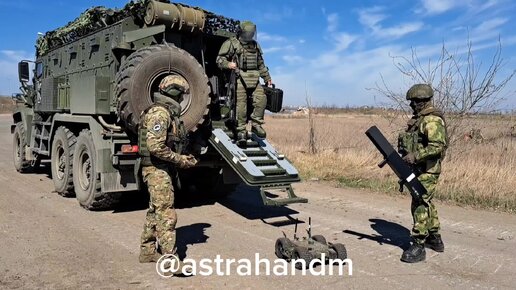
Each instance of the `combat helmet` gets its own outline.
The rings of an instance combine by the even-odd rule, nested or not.
[[[427,100],[433,97],[433,90],[431,86],[427,84],[415,84],[408,90],[406,95],[406,99],[410,101],[415,100],[415,101],[420,100]]]
[[[240,24],[239,39],[244,42],[247,42],[256,41],[256,26],[253,22],[249,21],[245,20],[247,21],[242,21]]]
[[[189,93],[189,85],[185,78],[179,75],[168,75],[160,82],[159,87],[161,93],[165,96],[173,99],[180,102],[180,97],[181,99],[182,94]]]

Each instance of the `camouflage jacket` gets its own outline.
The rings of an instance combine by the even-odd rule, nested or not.
[[[178,163],[180,160],[180,153],[176,152],[168,145],[170,142],[170,135],[175,136],[181,135],[178,132],[184,130],[184,128],[178,128],[178,122],[175,122],[169,111],[165,106],[159,105],[153,105],[145,112],[142,118],[139,129],[140,141],[140,147],[146,147],[144,148],[140,148],[143,157],[150,157],[145,155],[147,150],[153,160],[156,158],[161,161],[173,163]]]
[[[400,148],[408,148],[406,153],[414,153],[417,167],[421,173],[441,174],[441,163],[446,151],[448,144],[445,120],[441,112],[433,107],[429,107],[411,118],[408,123],[408,127],[405,133],[400,134],[399,142]]]
[[[259,44],[254,41],[248,44],[242,44],[236,37],[232,37],[223,43],[220,49],[216,60],[217,64],[220,69],[228,69],[229,62],[236,62],[240,70],[240,75],[248,87],[256,86],[260,77],[266,82],[270,81],[271,79],[268,68],[265,65],[263,58],[263,53]]]

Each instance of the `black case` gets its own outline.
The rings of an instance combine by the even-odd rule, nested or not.
[[[283,96],[283,90],[276,88],[275,88],[274,84],[272,88],[265,85],[263,85],[263,88],[265,92],[265,94],[267,98],[267,102],[266,109],[270,111],[270,112],[277,113],[281,111],[282,110]]]

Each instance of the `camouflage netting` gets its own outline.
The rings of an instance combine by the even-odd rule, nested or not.
[[[110,9],[103,7],[94,7],[89,9],[84,12],[76,19],[65,26],[48,32],[37,40],[36,48],[37,56],[40,56],[51,50],[64,44],[72,42],[83,36],[110,25],[130,16],[135,16],[141,19],[145,10],[144,3],[143,1],[135,2],[131,1],[122,9]]]
[[[143,19],[145,15],[147,0],[130,1],[123,9],[111,9],[99,6],[91,8],[82,13],[79,17],[65,26],[52,31],[47,32],[45,35],[38,38],[36,46],[37,57],[45,54],[49,51],[68,43],[72,42],[80,38],[124,19],[132,16],[143,24]],[[223,17],[196,7],[196,9],[203,10],[207,16],[205,33],[212,34],[219,30],[224,30],[233,33],[237,32],[239,21]],[[191,7],[187,5],[181,4],[182,6]],[[170,3],[170,1],[159,1]]]
[[[207,19],[206,24],[205,33],[210,34],[215,34],[216,31],[221,30],[228,31],[228,32],[236,34],[239,29],[239,27],[240,21],[229,18],[224,17],[208,12],[204,11],[206,12]]]

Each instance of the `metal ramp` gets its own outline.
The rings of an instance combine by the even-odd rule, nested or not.
[[[284,155],[280,154],[264,139],[259,139],[254,133],[246,144],[238,145],[221,129],[213,129],[210,141],[212,145],[241,178],[247,185],[260,187],[260,192],[265,205],[274,206],[281,206],[294,203],[307,203],[307,199],[296,196],[290,184],[301,181],[298,172],[290,162],[286,159]],[[278,190],[286,192],[287,198],[271,198],[271,190]]]

